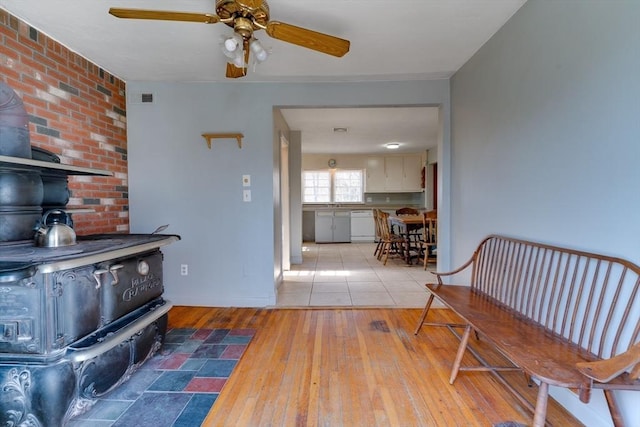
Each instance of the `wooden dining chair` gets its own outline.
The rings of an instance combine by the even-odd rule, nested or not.
[[[381,209],[373,209],[373,214],[375,230],[375,236],[376,246],[374,252],[374,256],[378,256],[378,255],[381,250],[383,244],[379,221],[380,219],[380,215]]]
[[[420,241],[422,237],[422,232],[419,227],[415,228],[411,228],[408,233],[411,245],[414,250],[419,250],[420,246]],[[411,215],[411,216],[420,215],[420,211],[414,208],[408,207],[403,207],[396,210],[396,216],[400,216]]]
[[[380,210],[379,215],[379,219],[381,238],[383,243],[380,251],[378,254],[378,260],[383,260],[383,265],[386,265],[389,255],[393,251],[398,251],[399,248],[406,244],[406,239],[403,237],[396,234],[392,233],[389,223],[389,214]]]
[[[432,217],[428,212],[423,212],[423,219],[422,238],[421,242],[422,246],[421,251],[424,269],[426,270],[427,264],[437,262],[437,218]]]

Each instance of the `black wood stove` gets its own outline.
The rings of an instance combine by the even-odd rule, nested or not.
[[[71,239],[58,247],[36,246],[36,231],[46,230],[50,208],[64,208],[69,199],[68,175],[111,176],[110,172],[62,164],[55,154],[31,147],[29,141],[29,119],[21,100],[4,82],[0,83],[0,426],[58,427],[90,407],[98,398],[128,379],[133,372],[159,349],[165,337],[168,313],[172,305],[163,299],[163,276],[161,247],[178,240],[179,236],[152,234],[143,235],[119,234],[85,236],[76,240],[70,224],[56,225],[56,230],[66,230]]]
[[[167,314],[172,305],[163,298],[162,255],[159,248],[177,240],[178,235],[98,235],[81,237],[75,245],[57,248],[37,248],[31,241],[0,243],[0,390],[0,425],[29,426],[61,426],[74,416],[85,411],[100,397],[127,379],[140,365],[160,348],[166,332]]]

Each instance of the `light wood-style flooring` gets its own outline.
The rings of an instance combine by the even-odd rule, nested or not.
[[[172,308],[169,317],[169,327],[220,328],[255,328],[257,332],[231,377],[223,389],[203,425],[211,426],[492,426],[499,423],[512,422],[530,425],[533,415],[487,372],[462,372],[453,385],[448,384],[449,372],[458,344],[457,338],[446,328],[425,326],[418,336],[413,335],[420,309],[368,309],[346,308],[324,309],[267,309],[182,307]],[[581,424],[553,400],[549,402],[548,423],[557,426],[576,426]],[[522,373],[505,373],[511,385],[525,393],[530,402],[535,402],[536,386],[528,388]],[[453,322],[457,320],[449,309],[431,310],[428,320]],[[495,361],[501,358],[479,340],[473,344],[488,360]],[[466,355],[463,364],[474,364],[473,357]]]

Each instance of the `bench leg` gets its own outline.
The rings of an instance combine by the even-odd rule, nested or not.
[[[423,325],[429,310],[434,298],[434,295],[430,293],[428,300],[422,313],[420,317],[419,322],[414,332],[414,335],[417,335],[421,329],[422,325]]]
[[[624,427],[624,421],[620,412],[617,405],[613,390],[604,390],[604,392],[610,412],[614,426],[617,427]]]
[[[545,425],[548,397],[548,390],[549,386],[547,383],[541,382],[539,388],[535,410],[533,423],[533,427],[544,427]]]
[[[462,337],[452,369],[450,378],[449,383],[453,384],[455,380],[460,369],[461,363],[467,346],[471,331],[471,325],[466,325],[464,333]]]

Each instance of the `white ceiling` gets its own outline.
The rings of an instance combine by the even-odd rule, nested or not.
[[[417,80],[450,77],[524,4],[525,0],[269,0],[271,20],[284,22],[350,40],[350,52],[340,59],[270,38],[261,30],[255,34],[272,53],[266,61],[250,71],[248,76],[235,81],[224,78],[226,58],[220,50],[221,37],[232,34],[232,29],[221,23],[215,24],[119,19],[108,14],[109,7],[115,7],[215,13],[215,0],[0,0],[0,6],[54,39],[125,81],[273,82]],[[385,129],[405,130],[392,136],[376,124],[385,121],[386,114],[398,119],[404,117],[400,110],[387,109],[375,115],[371,109],[365,117],[353,110],[318,114],[316,110],[290,111],[284,114],[292,129],[302,131],[305,150],[316,151],[315,145],[330,135],[320,132],[320,126],[345,126],[352,129],[332,151],[338,153],[348,147],[356,147],[361,144],[354,140],[345,142],[351,137],[382,143],[376,135],[406,141],[431,140],[434,130],[411,125],[417,134],[411,134],[408,126],[386,125]],[[328,122],[331,117],[342,119],[341,124]],[[402,111],[404,113],[432,115],[428,113]],[[364,134],[367,128],[379,133]]]
[[[437,145],[438,129],[438,107],[387,107],[385,108],[344,108],[322,109],[316,108],[298,109],[282,109],[281,111],[286,121],[292,130],[302,130],[303,153],[353,154],[374,153],[416,153]],[[384,144],[397,141],[401,146],[396,150],[388,150]],[[347,132],[333,132],[335,127],[346,128]]]

